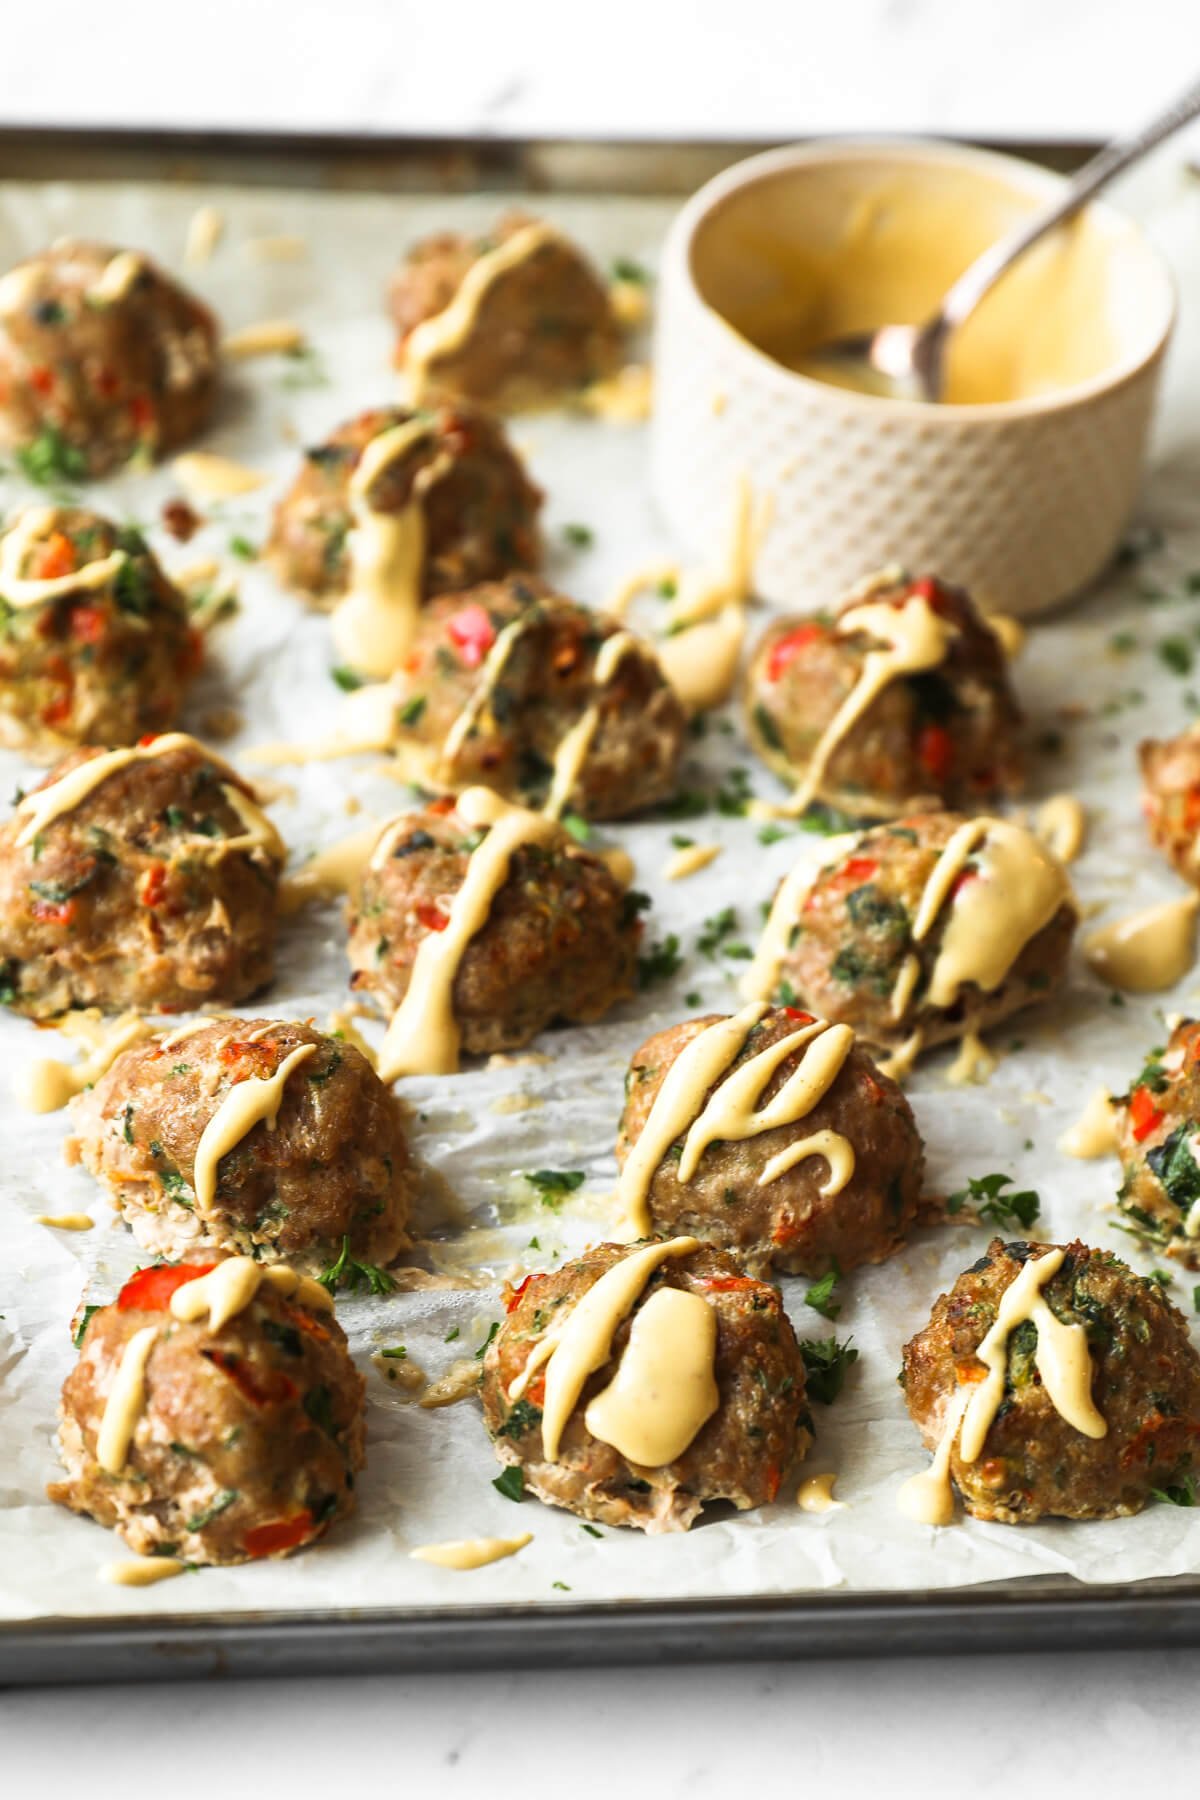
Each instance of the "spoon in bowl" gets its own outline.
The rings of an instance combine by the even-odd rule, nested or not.
[[[1029,249],[1057,227],[1075,216],[1097,192],[1200,112],[1200,80],[1133,137],[1112,142],[1079,169],[1058,197],[985,250],[953,283],[935,313],[920,325],[890,324],[831,340],[804,353],[804,371],[867,392],[930,402],[939,401],[943,390],[946,348],[950,335],[969,317],[1002,275]]]

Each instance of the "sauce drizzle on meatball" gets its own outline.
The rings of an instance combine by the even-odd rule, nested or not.
[[[588,1404],[583,1420],[591,1435],[615,1448],[631,1462],[649,1468],[663,1467],[680,1457],[721,1403],[714,1372],[717,1331],[717,1314],[701,1295],[665,1287],[650,1296],[633,1321],[628,1342],[611,1383]]]
[[[350,563],[348,590],[333,615],[332,630],[337,647],[355,667],[374,677],[387,677],[398,667],[410,647],[421,602],[426,548],[425,516],[415,482],[407,504],[397,511],[377,511],[371,504],[371,489],[385,467],[433,435],[433,420],[417,417],[384,431],[366,446],[348,485],[352,524],[346,540]]]
[[[415,327],[404,345],[404,364],[417,396],[431,379],[430,364],[460,348],[475,326],[479,309],[497,280],[547,245],[563,243],[560,234],[545,222],[535,222],[522,226],[503,242],[478,257],[465,274],[450,304]]]
[[[293,1298],[310,1311],[333,1312],[333,1302],[329,1293],[320,1283],[282,1264],[265,1267],[250,1257],[231,1257],[216,1265],[206,1273],[179,1285],[170,1296],[169,1309],[174,1317],[185,1322],[194,1322],[207,1314],[209,1330],[215,1332],[251,1304],[265,1282],[286,1298]]]
[[[87,559],[70,572],[44,577],[29,577],[22,574],[27,560],[36,547],[50,538],[59,527],[64,510],[57,507],[29,507],[0,538],[0,596],[9,606],[19,609],[43,605],[66,594],[102,588],[129,562],[128,552],[119,548],[102,557]]]
[[[292,1071],[316,1052],[317,1045],[305,1043],[292,1050],[269,1078],[251,1076],[233,1086],[206,1125],[197,1146],[194,1163],[194,1185],[197,1209],[202,1213],[210,1211],[216,1197],[219,1162],[261,1121],[273,1131],[282,1104],[284,1088]]]

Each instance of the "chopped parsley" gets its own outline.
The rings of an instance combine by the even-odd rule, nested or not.
[[[523,1179],[535,1189],[542,1205],[556,1211],[561,1208],[565,1196],[579,1188],[585,1180],[585,1171],[541,1169],[524,1172]]]
[[[735,908],[730,906],[707,918],[697,939],[697,949],[710,960],[714,960],[725,942],[738,927],[738,920]]]
[[[384,1346],[378,1353],[383,1359],[403,1361],[407,1359],[408,1354],[406,1345]]]
[[[506,1498],[515,1502],[521,1502],[524,1494],[524,1470],[519,1464],[505,1466],[499,1476],[492,1481],[493,1487]]]
[[[662,940],[651,945],[646,953],[638,957],[638,986],[643,990],[661,981],[669,979],[682,967],[679,937],[673,933]]]
[[[235,534],[230,538],[228,547],[231,554],[244,561],[253,561],[257,559],[259,553],[256,545],[242,534]]]
[[[644,285],[650,280],[645,267],[635,260],[627,257],[617,257],[612,264],[612,272],[615,280]]]
[[[426,710],[427,700],[424,695],[416,695],[409,699],[397,714],[398,723],[402,726],[409,727],[416,725]]]
[[[444,1337],[443,1342],[448,1343],[455,1341],[460,1335],[460,1327],[454,1326]]]
[[[497,1335],[499,1328],[499,1321],[493,1321],[489,1327],[488,1333],[483,1341],[473,1354],[475,1360],[482,1360],[487,1350]]]
[[[1162,1488],[1153,1488],[1149,1491],[1158,1501],[1180,1507],[1193,1507],[1196,1503],[1196,1477],[1191,1474],[1184,1474],[1179,1481]]]
[[[1157,653],[1160,659],[1172,672],[1182,676],[1190,674],[1194,666],[1195,656],[1192,644],[1185,638],[1174,636],[1160,640],[1156,646]]]
[[[497,1436],[517,1438],[540,1425],[543,1411],[522,1397],[513,1406],[504,1423],[499,1429]]]
[[[78,447],[70,443],[57,428],[48,425],[30,444],[17,448],[16,459],[26,478],[37,485],[49,487],[60,487],[82,480],[87,474],[86,457]]]
[[[598,1539],[603,1538],[603,1533],[596,1527],[589,1523],[581,1521],[581,1529],[591,1536]]]
[[[950,1194],[946,1202],[946,1212],[953,1217],[969,1202],[973,1205],[981,1222],[988,1222],[1002,1228],[1017,1226],[1027,1230],[1040,1215],[1040,1198],[1035,1190],[1023,1190],[1005,1194],[1004,1189],[1011,1187],[1012,1177],[1002,1174],[992,1174],[978,1178],[970,1178],[966,1188]]]
[[[186,1530],[197,1531],[215,1520],[239,1499],[240,1495],[237,1490],[225,1489],[218,1493],[209,1506],[186,1520]]]
[[[825,1405],[831,1405],[841,1393],[847,1370],[858,1359],[859,1353],[850,1339],[840,1344],[834,1335],[822,1340],[801,1340],[799,1346],[807,1373],[806,1391],[809,1397]]]
[[[840,1302],[833,1302],[832,1295],[841,1277],[841,1271],[835,1259],[832,1267],[822,1278],[807,1289],[805,1296],[806,1303],[823,1317],[832,1321],[836,1320],[842,1310]]]
[[[562,815],[560,822],[562,827],[573,840],[581,844],[586,844],[590,841],[592,834],[591,827],[587,821],[577,813],[567,812]]]
[[[330,674],[333,681],[343,692],[353,692],[365,685],[362,677],[351,668],[343,665],[332,667]]]
[[[574,548],[583,549],[592,546],[595,540],[593,531],[589,526],[579,523],[567,523],[562,528],[562,535],[565,541]]]
[[[73,1335],[73,1344],[77,1349],[81,1346],[89,1322],[94,1313],[102,1309],[98,1303],[85,1305],[81,1314],[79,1322]]]
[[[1162,1144],[1148,1153],[1147,1160],[1148,1166],[1161,1183],[1172,1203],[1186,1215],[1200,1197],[1200,1171],[1190,1149],[1190,1141],[1196,1136],[1197,1126],[1194,1120],[1186,1120],[1176,1128]]]
[[[386,1271],[373,1264],[360,1262],[350,1256],[348,1234],[343,1236],[342,1248],[339,1257],[316,1277],[331,1292],[343,1288],[355,1293],[363,1284],[373,1295],[385,1295],[395,1290],[396,1282]]]

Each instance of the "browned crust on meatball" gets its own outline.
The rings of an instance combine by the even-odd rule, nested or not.
[[[1019,790],[1024,776],[1018,735],[1021,719],[1001,644],[964,591],[933,580],[906,581],[870,594],[871,602],[900,604],[915,592],[924,593],[938,614],[958,628],[944,662],[935,670],[894,680],[875,699],[833,751],[814,797],[858,816],[891,816],[921,806],[971,807]],[[745,718],[752,747],[767,765],[793,786],[803,779],[819,740],[859,681],[871,643],[866,634],[839,635],[837,616],[820,615],[777,618],[768,627],[752,655],[744,683]],[[861,603],[852,597],[842,611]]]
[[[579,249],[558,234],[544,242],[494,282],[477,310],[473,325],[461,342],[420,369],[409,353],[409,341],[418,326],[443,312],[456,296],[469,269],[480,257],[535,221],[528,215],[511,211],[484,239],[443,232],[414,244],[396,270],[389,291],[390,310],[398,332],[396,363],[416,386],[415,400],[423,401],[433,394],[480,402],[508,412],[554,402],[613,372],[620,354],[621,332],[606,286]]]
[[[137,457],[155,458],[194,437],[208,423],[215,400],[218,370],[216,322],[209,309],[140,254],[141,270],[127,291],[114,299],[99,302],[92,290],[118,250],[77,240],[62,240],[13,269],[6,278],[7,302],[0,316],[0,441],[22,448],[45,448],[57,474],[101,476]]]
[[[595,660],[604,642],[623,628],[618,621],[563,597],[537,578],[514,577],[458,595],[442,595],[425,607],[404,670],[395,678],[403,717],[415,714],[403,735],[417,766],[436,776],[436,785],[456,790],[480,784],[524,805],[542,806],[549,791],[555,751],[590,706],[598,704],[597,726],[567,805],[585,817],[600,820],[627,817],[667,799],[674,791],[686,740],[686,715],[647,643],[644,654],[628,654],[599,694],[594,685]],[[484,678],[487,654],[501,633],[518,619],[524,621],[485,706],[451,759],[442,754],[446,738]]]
[[[537,520],[543,494],[530,480],[500,425],[482,412],[464,405],[434,409],[431,435],[388,463],[371,489],[371,508],[382,513],[401,512],[416,495],[420,501],[426,537],[423,589],[425,596],[460,590],[518,569],[536,569],[542,555]],[[306,452],[304,465],[276,510],[267,553],[282,583],[317,603],[331,604],[346,591],[349,569],[346,535],[351,524],[349,483],[364,450],[378,435],[417,416],[411,409],[397,406],[365,411]]]
[[[1142,803],[1151,842],[1189,883],[1200,886],[1200,730],[1192,727],[1170,740],[1144,740],[1137,749],[1142,779]]]
[[[634,992],[641,924],[623,886],[600,859],[571,844],[564,834],[561,843],[518,847],[485,924],[465,948],[453,986],[453,1006],[464,1052],[475,1055],[521,1047],[554,1021],[591,1022]],[[368,868],[350,912],[348,949],[354,990],[370,993],[387,1014],[395,1010],[407,991],[417,950],[431,931],[443,929],[453,898],[465,879],[472,847],[480,835],[443,800],[409,816],[380,869]]]
[[[1076,1241],[1065,1247],[1066,1259],[1042,1291],[1056,1317],[1086,1329],[1093,1366],[1092,1399],[1109,1428],[1103,1439],[1089,1439],[1066,1422],[1052,1404],[1033,1365],[1036,1326],[1010,1334],[1005,1394],[976,1463],[964,1464],[956,1447],[951,1458],[951,1474],[969,1512],[978,1518],[1020,1524],[1051,1516],[1084,1520],[1139,1513],[1153,1494],[1187,1475],[1195,1464],[1200,1440],[1200,1360],[1189,1339],[1186,1322],[1153,1279],[1138,1276],[1115,1256]],[[1056,1246],[996,1240],[935,1304],[929,1324],[905,1346],[902,1380],[909,1411],[930,1450],[940,1442],[949,1403],[963,1381],[979,1380],[984,1369],[975,1352],[995,1320],[1000,1299],[1027,1260]]]
[[[814,1277],[884,1260],[898,1249],[918,1216],[925,1152],[910,1106],[897,1084],[881,1073],[867,1053],[854,1046],[827,1093],[804,1118],[739,1142],[719,1141],[707,1147],[689,1184],[678,1181],[679,1156],[686,1132],[669,1148],[654,1175],[647,1194],[654,1231],[663,1235],[691,1234],[720,1247],[757,1274],[773,1268]],[[685,1047],[722,1016],[710,1014],[675,1025],[649,1038],[634,1055],[626,1079],[626,1101],[615,1153],[621,1167],[638,1141],[668,1073]],[[824,1156],[810,1156],[763,1187],[758,1183],[768,1161],[791,1144],[822,1131],[838,1132],[853,1145],[855,1167],[849,1182],[835,1195],[820,1192],[831,1171]],[[812,1020],[809,1015],[785,1007],[767,1014],[751,1032],[727,1074]],[[802,1063],[804,1048],[785,1059],[756,1101],[766,1108]],[[708,1088],[696,1116],[720,1084]]]
[[[212,846],[245,833],[241,820],[222,790],[231,773],[187,744],[111,773],[75,808],[55,818],[25,847],[16,843],[25,821],[18,815],[0,827],[0,972],[8,1005],[33,1018],[51,1017],[71,1006],[181,1010],[212,1002],[237,1002],[263,987],[273,975],[280,864],[261,847],[213,854]],[[63,759],[40,786],[49,785],[96,752],[80,750]]]
[[[1113,1114],[1123,1178],[1116,1199],[1130,1230],[1147,1245],[1193,1269],[1200,1268],[1200,1240],[1186,1229],[1192,1210],[1200,1196],[1200,1170],[1192,1146],[1200,1144],[1200,1023],[1186,1018],[1173,1027],[1165,1046],[1152,1050],[1128,1093],[1114,1098]]]
[[[411,1243],[406,1229],[416,1185],[399,1103],[356,1048],[303,1024],[237,1018],[218,1021],[173,1043],[169,1037],[133,1047],[73,1105],[75,1132],[64,1147],[68,1162],[81,1162],[109,1189],[116,1207],[145,1247],[171,1257],[208,1251],[246,1255],[317,1272],[346,1248],[359,1263],[386,1264]],[[215,1201],[206,1213],[197,1209],[194,1158],[204,1130],[234,1087],[248,1079],[269,1079],[291,1052],[306,1043],[316,1051],[290,1073],[273,1128],[259,1122],[220,1160]]]
[[[526,1488],[545,1501],[606,1524],[632,1526],[650,1533],[687,1530],[709,1501],[726,1500],[742,1511],[773,1502],[789,1469],[808,1444],[804,1364],[778,1290],[743,1273],[729,1255],[708,1246],[665,1261],[652,1275],[634,1310],[616,1331],[608,1360],[588,1380],[564,1430],[557,1458],[548,1462],[542,1452],[540,1400],[544,1378],[535,1376],[523,1403],[509,1404],[507,1393],[549,1325],[637,1246],[600,1244],[558,1270],[531,1276],[506,1298],[507,1315],[485,1356],[481,1391],[485,1421],[498,1461],[522,1466]],[[593,1438],[583,1422],[588,1403],[612,1379],[638,1310],[656,1289],[665,1285],[700,1295],[717,1313],[715,1376],[721,1404],[680,1457],[660,1469],[635,1468],[613,1447]]]
[[[1024,1007],[1044,1000],[1062,984],[1077,920],[1076,908],[1067,902],[1019,951],[1004,982],[989,994],[973,983],[965,984],[951,1008],[936,1008],[923,998],[947,927],[949,908],[944,906],[932,928],[918,944],[912,939],[912,925],[924,888],[944,847],[966,818],[950,813],[918,814],[862,833],[846,853],[817,874],[805,902],[800,923],[781,966],[773,999],[803,1005],[819,1017],[852,1026],[866,1043],[895,1049],[918,1030],[925,1048],[989,1027]],[[893,1018],[889,1001],[906,956],[915,952],[922,968],[914,993],[900,1019]]]
[[[140,1554],[174,1554],[194,1564],[231,1564],[297,1549],[315,1541],[354,1508],[353,1477],[364,1466],[364,1382],[351,1361],[344,1333],[330,1313],[314,1313],[264,1285],[249,1306],[214,1333],[205,1321],[182,1323],[165,1311],[109,1305],[94,1313],[84,1329],[78,1362],[65,1381],[60,1406],[60,1445],[68,1479],[49,1485],[48,1497],[117,1531]],[[123,1472],[109,1476],[95,1459],[107,1399],[127,1343],[139,1329],[161,1327],[146,1367],[145,1398]],[[269,1549],[273,1534],[295,1540]]]
[[[115,526],[94,512],[78,507],[47,507],[45,526],[17,573],[24,578],[51,578],[75,572],[122,550],[127,560],[102,586],[83,587],[34,607],[0,608],[4,630],[0,643],[0,744],[48,760],[79,744],[121,746],[173,724],[183,690],[203,660],[202,640],[189,624],[187,600],[166,576],[136,528]]]

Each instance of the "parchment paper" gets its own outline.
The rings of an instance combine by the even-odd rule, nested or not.
[[[897,1514],[895,1488],[927,1461],[895,1383],[901,1345],[925,1321],[931,1302],[984,1247],[987,1231],[961,1225],[919,1233],[896,1259],[843,1281],[836,1327],[805,1306],[803,1280],[784,1286],[801,1337],[852,1336],[861,1354],[834,1408],[814,1407],[818,1436],[804,1472],[836,1471],[843,1509],[815,1518],[796,1509],[792,1480],[776,1505],[743,1517],[715,1516],[684,1537],[584,1531],[574,1516],[496,1493],[494,1460],[474,1401],[433,1413],[403,1402],[369,1361],[373,1348],[400,1343],[433,1376],[483,1341],[505,1270],[543,1266],[604,1235],[625,1063],[647,1034],[697,1009],[731,1010],[744,961],[697,952],[703,919],[730,904],[738,909],[737,941],[752,942],[773,887],[798,856],[818,861],[822,840],[799,832],[764,847],[751,820],[716,814],[617,827],[600,836],[626,845],[654,902],[649,938],[680,937],[683,968],[594,1028],[550,1034],[533,1047],[551,1059],[404,1083],[416,1150],[454,1190],[461,1225],[430,1213],[441,1265],[491,1273],[486,1289],[342,1300],[338,1307],[369,1385],[369,1445],[357,1516],[319,1548],[289,1561],[195,1573],[146,1591],[111,1588],[96,1579],[100,1563],[125,1551],[111,1533],[50,1504],[57,1391],[74,1358],[67,1323],[87,1278],[92,1299],[108,1299],[140,1256],[88,1176],[61,1163],[66,1116],[30,1117],[10,1097],[12,1074],[31,1054],[73,1054],[60,1038],[7,1015],[0,1020],[0,1615],[8,1617],[576,1601],[860,1589],[923,1589],[1066,1571],[1085,1581],[1139,1580],[1200,1567],[1200,1513],[1157,1504],[1134,1520],[1018,1529],[969,1521],[935,1532]],[[246,724],[222,749],[252,773],[251,746],[331,729],[340,703],[326,621],[283,593],[261,567],[231,562],[230,536],[263,540],[268,512],[307,442],[395,392],[381,290],[401,245],[431,227],[485,224],[497,210],[493,199],[385,199],[286,192],[10,185],[0,190],[0,267],[67,230],[143,247],[178,269],[188,220],[201,200],[221,207],[228,230],[213,262],[185,276],[218,307],[228,328],[286,315],[309,330],[326,382],[294,387],[301,366],[276,357],[235,368],[209,447],[270,471],[270,486],[245,500],[205,508],[211,523],[186,547],[159,530],[160,503],[177,488],[168,470],[96,486],[95,505],[143,524],[169,568],[215,553],[239,572],[242,614],[216,636],[213,663],[182,722],[199,733],[213,706],[237,706]],[[1142,526],[1164,532],[1164,545],[1115,572],[1085,604],[1036,630],[1016,673],[1034,739],[1061,743],[1032,755],[1032,800],[1071,787],[1087,802],[1093,830],[1076,875],[1081,899],[1115,913],[1179,890],[1145,842],[1136,804],[1133,747],[1140,736],[1178,730],[1198,707],[1190,678],[1169,672],[1156,647],[1169,637],[1200,653],[1200,596],[1187,596],[1185,575],[1200,566],[1200,451],[1191,436],[1200,291],[1200,184],[1161,164],[1129,198],[1171,253],[1181,276],[1185,313]],[[1130,1239],[1114,1235],[1115,1162],[1073,1163],[1054,1146],[1097,1084],[1122,1088],[1164,1032],[1163,1012],[1200,1004],[1200,973],[1166,996],[1114,1005],[1077,956],[1065,997],[992,1033],[1004,1059],[987,1086],[955,1090],[945,1080],[952,1052],[934,1055],[910,1082],[937,1192],[995,1170],[1041,1192],[1045,1238],[1084,1237],[1151,1266]],[[645,558],[670,554],[646,494],[644,433],[638,428],[539,416],[514,430],[546,490],[551,579],[596,604]],[[295,795],[271,808],[297,861],[408,800],[371,757],[283,772]],[[259,1011],[322,1020],[348,997],[339,910],[331,905],[284,923],[277,984]],[[597,254],[653,261],[671,209],[659,201],[537,201]],[[405,1552],[430,1540],[528,1531],[534,1540],[519,1556],[471,1574],[412,1562]],[[713,791],[728,768],[747,768],[758,793],[781,791],[717,717],[693,747],[687,784]],[[725,846],[712,868],[674,885],[660,879],[674,833]],[[519,1172],[544,1167],[586,1170],[587,1184],[557,1213],[542,1207]],[[250,241],[283,232],[307,237],[304,260],[259,261]],[[86,1235],[35,1226],[33,1215],[81,1210],[98,1222]],[[573,551],[561,534],[565,523],[587,524],[595,544]],[[0,781],[5,794],[33,771],[5,756]],[[1190,1315],[1193,1279],[1176,1271],[1170,1292]],[[33,496],[10,474],[0,494],[6,506]],[[534,1097],[530,1110],[499,1111],[515,1094]],[[1133,633],[1136,649],[1113,649],[1114,633]]]

